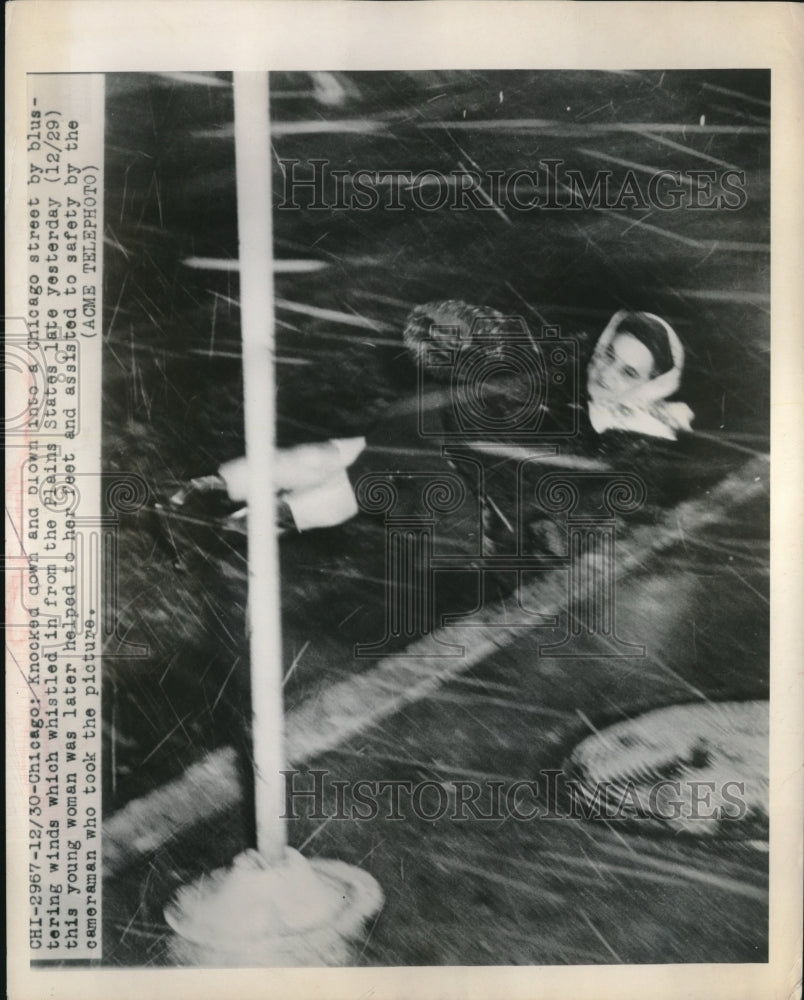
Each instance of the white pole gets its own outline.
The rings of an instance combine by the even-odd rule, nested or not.
[[[269,134],[269,90],[267,73],[234,73],[234,112],[247,482],[249,513],[249,574],[248,603],[256,827],[256,850],[243,851],[232,865],[179,890],[165,910],[166,921],[177,932],[170,945],[171,953],[181,964],[285,966],[349,964],[352,939],[382,904],[383,893],[371,875],[337,860],[308,860],[287,845],[284,811],[284,783],[280,781],[284,758],[278,545],[275,524],[275,432],[274,325],[271,166]]]
[[[282,653],[280,623],[279,564],[275,525],[275,507],[273,475],[275,440],[274,318],[271,157],[269,131],[269,89],[267,73],[234,72],[234,114],[246,453],[248,466],[248,604],[257,849],[267,864],[276,865],[283,861],[286,844],[284,814],[284,786],[280,779],[284,758],[284,737],[282,695]]]

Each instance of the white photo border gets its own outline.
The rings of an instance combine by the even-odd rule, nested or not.
[[[309,997],[593,997],[794,997],[800,986],[802,840],[802,705],[800,616],[803,555],[801,521],[802,444],[801,287],[804,241],[800,169],[804,112],[804,10],[793,3],[574,3],[441,0],[419,4],[294,0],[20,0],[7,6],[7,202],[20,178],[15,173],[16,136],[25,135],[26,73],[227,70],[347,70],[529,68],[549,69],[750,68],[771,69],[772,389],[771,557],[772,577],[771,701],[770,961],[766,964],[604,967],[340,969],[334,970],[29,970],[22,868],[13,862],[25,850],[23,817],[12,795],[20,775],[8,774],[8,914],[9,994],[13,1000],[102,997],[137,998]],[[20,315],[20,283],[26,278],[15,265],[13,216],[7,227],[7,315]]]

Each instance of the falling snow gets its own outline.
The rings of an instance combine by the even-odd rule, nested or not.
[[[321,210],[274,213],[279,445],[366,434],[429,470],[434,457],[401,415],[415,405],[418,379],[400,337],[406,314],[416,304],[452,298],[519,313],[532,325],[559,324],[587,353],[612,312],[625,305],[667,316],[688,348],[683,397],[696,412],[695,434],[680,453],[639,519],[622,525],[622,575],[616,595],[621,633],[648,645],[646,658],[565,661],[539,657],[537,650],[554,632],[509,628],[477,640],[483,654],[434,684],[435,665],[421,661],[422,697],[412,698],[403,662],[381,710],[349,713],[354,732],[306,755],[311,712],[330,703],[335,689],[377,666],[353,656],[354,644],[376,640],[384,624],[385,549],[382,521],[366,516],[330,530],[282,537],[283,688],[295,765],[328,769],[332,780],[526,780],[560,764],[591,730],[677,702],[762,699],[768,694],[768,567],[767,476],[769,389],[769,76],[762,72],[665,72],[619,74],[504,72],[273,75],[274,184],[282,182],[278,160],[329,158],[331,170],[535,170],[540,158],[562,159],[573,170],[745,170],[747,202],[740,211],[388,211]],[[225,863],[251,843],[246,535],[210,506],[167,514],[164,502],[187,479],[209,473],[244,451],[231,84],[226,74],[135,74],[108,78],[104,311],[104,464],[108,472],[137,472],[153,491],[148,507],[121,520],[118,633],[151,649],[148,658],[105,660],[104,791],[107,837],[104,962],[121,965],[161,965],[169,961],[163,907],[178,885]],[[369,870],[384,888],[386,907],[358,944],[355,962],[370,965],[760,962],[767,960],[767,856],[740,836],[698,839],[603,822],[327,821],[303,811],[289,826],[289,840],[311,856],[338,857]],[[457,573],[439,610],[468,609],[477,595]],[[150,803],[148,837],[131,838],[140,803]],[[488,600],[512,607],[511,586],[498,579]]]

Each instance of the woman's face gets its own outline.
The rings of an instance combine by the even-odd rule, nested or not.
[[[608,346],[602,357],[593,359],[589,366],[587,383],[590,394],[621,397],[653,378],[654,360],[651,351],[639,340],[631,334],[623,332],[616,335]]]

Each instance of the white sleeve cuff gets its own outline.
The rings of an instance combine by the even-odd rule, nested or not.
[[[345,471],[341,470],[321,485],[308,489],[284,493],[283,498],[292,513],[296,527],[299,531],[334,526],[344,522],[358,513],[358,506],[351,483]]]

